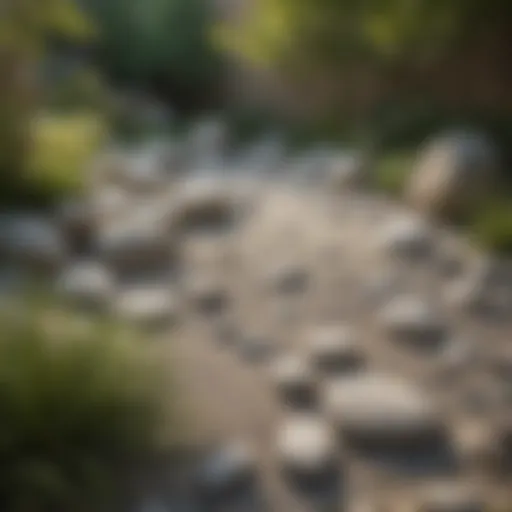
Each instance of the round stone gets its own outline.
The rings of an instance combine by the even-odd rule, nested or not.
[[[358,344],[358,339],[356,333],[348,327],[343,325],[337,326],[333,325],[316,328],[309,334],[309,349],[311,359],[315,367],[324,372],[348,372],[359,369],[362,365],[364,360],[363,355]]]
[[[432,234],[428,225],[420,219],[415,217],[404,217],[391,220],[389,224],[385,226],[380,236],[380,242],[385,252],[395,257],[399,257],[405,259],[416,259],[423,258],[429,255],[433,247]]]
[[[67,248],[65,242],[58,229],[46,219],[26,214],[7,214],[0,217],[0,256],[9,261],[36,270],[45,270],[54,271],[62,264],[66,257]]]
[[[287,355],[278,360],[272,370],[272,377],[278,392],[283,398],[285,403],[293,405],[298,404],[308,404],[313,401],[315,392],[315,380],[313,372],[307,361],[299,356]]]
[[[215,450],[207,456],[198,469],[197,476],[197,483],[201,491],[213,495],[217,495],[232,491],[243,485],[248,483],[255,476],[256,464],[256,459],[254,454],[252,448],[245,443],[240,441],[235,441],[227,444]]]
[[[117,271],[121,273],[127,273],[140,270],[148,270],[156,267],[161,268],[171,266],[174,256],[173,246],[161,226],[148,223],[139,225],[128,220],[103,228],[98,234],[96,245],[100,258]]]
[[[166,327],[176,321],[177,313],[177,302],[168,288],[160,286],[135,286],[126,290],[122,291],[115,304],[115,310],[119,318],[123,320],[141,327],[150,328]]]
[[[187,232],[199,230],[224,230],[232,226],[235,220],[237,209],[237,205],[232,193],[225,187],[209,179],[186,182],[179,191],[174,205],[172,219],[172,227],[178,232]]]
[[[397,340],[410,342],[419,348],[436,348],[443,340],[446,333],[446,327],[443,320],[438,312],[426,301],[419,297],[412,295],[402,295],[391,300],[382,310],[380,316],[381,322],[389,336]]]
[[[322,476],[334,469],[337,457],[337,446],[335,434],[326,421],[317,416],[301,414],[286,420],[279,430],[277,438],[277,452],[283,468],[297,476],[306,477],[313,477]]]
[[[399,379],[383,375],[362,374],[337,379],[326,386],[324,398],[324,405],[327,413],[346,436],[354,441],[385,446],[389,444],[403,446],[410,444],[422,443],[437,436],[440,431],[440,422],[436,409],[427,395],[408,383]]]
[[[57,283],[57,288],[58,292],[64,299],[80,306],[96,309],[106,309],[113,298],[115,284],[112,276],[108,270],[103,266],[95,262],[84,261],[75,264],[64,270]]]

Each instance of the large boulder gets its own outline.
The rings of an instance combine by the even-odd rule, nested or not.
[[[113,297],[115,286],[114,280],[107,269],[101,265],[90,261],[82,261],[73,264],[64,270],[57,282],[57,292],[68,302],[74,305],[82,306],[88,309],[103,310],[108,307]]]
[[[388,447],[423,446],[427,442],[440,437],[440,420],[435,407],[428,396],[411,384],[391,376],[374,374],[361,374],[356,376],[338,378],[327,385],[324,397],[324,404],[327,414],[349,440],[357,443],[384,448]]]
[[[332,471],[336,465],[338,450],[335,433],[327,422],[316,416],[309,414],[303,414],[289,417],[280,428],[277,437],[277,451],[283,469],[294,476],[307,478],[325,476],[327,472]]]
[[[422,211],[432,216],[441,217],[457,217],[467,214],[479,202],[484,199],[492,187],[492,183],[498,166],[498,157],[496,149],[486,137],[480,134],[461,131],[438,137],[429,142],[421,152],[407,187],[407,197],[410,203]]]

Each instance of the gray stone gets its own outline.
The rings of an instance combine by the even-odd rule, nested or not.
[[[430,398],[414,386],[400,379],[384,375],[372,374],[360,374],[355,376],[339,378],[327,384],[324,396],[324,406],[327,414],[348,438],[354,441],[379,446],[395,445],[404,446],[411,444],[421,444],[438,436],[440,432],[440,418]]]
[[[493,184],[493,180],[496,176],[499,158],[495,147],[489,139],[482,134],[460,131],[436,137],[427,143],[424,149],[420,152],[418,160],[407,187],[407,197],[410,203],[429,215],[445,217],[455,217],[469,213],[481,201],[488,196]]]
[[[329,185],[337,190],[350,189],[358,189],[364,186],[368,183],[369,176],[368,169],[369,164],[362,155],[353,154],[349,153],[345,153],[332,158],[328,167]]]
[[[256,467],[256,458],[252,448],[244,442],[236,441],[224,445],[217,449],[207,456],[198,469],[196,479],[199,489],[203,492],[212,495],[218,495],[226,493],[246,484],[255,477]]]
[[[294,405],[297,404],[310,404],[314,399],[316,390],[314,373],[307,360],[299,356],[291,355],[286,355],[278,359],[272,369],[272,379],[280,396],[281,396],[286,404]]]
[[[280,426],[277,437],[277,452],[282,467],[287,471],[295,475],[303,477],[315,477],[322,476],[334,469],[337,461],[338,449],[335,435],[329,424],[320,417],[309,414],[300,414],[289,418]]]
[[[389,336],[395,340],[408,342],[418,348],[430,349],[439,348],[445,337],[447,328],[443,319],[439,312],[428,302],[419,297],[412,295],[402,295],[391,300],[388,304],[384,306],[380,314],[380,319],[383,326]]]
[[[115,283],[113,277],[107,269],[101,265],[94,262],[84,261],[75,263],[68,268],[64,270],[57,283],[57,290],[64,300],[76,305],[99,310],[103,310],[107,308],[113,298],[115,287]]]
[[[430,255],[433,249],[433,236],[429,227],[423,220],[413,216],[406,216],[393,219],[385,225],[379,236],[380,243],[384,251],[393,257],[408,260],[422,259]]]
[[[188,231],[200,228],[223,229],[231,227],[234,222],[239,211],[237,201],[226,187],[209,179],[200,179],[190,181],[184,184],[176,198],[173,208],[172,224],[177,231]]]
[[[106,226],[99,230],[96,237],[95,244],[100,259],[120,273],[157,268],[169,267],[174,263],[175,253],[173,244],[165,230],[164,226],[148,222],[140,222],[129,217],[117,222]]]
[[[35,270],[56,271],[65,260],[67,255],[67,248],[64,240],[60,232],[55,225],[45,218],[27,214],[5,214],[0,217],[0,257],[9,262]]]
[[[148,329],[164,327],[171,325],[177,321],[178,311],[178,304],[176,299],[171,292],[168,287],[159,285],[140,285],[133,286],[120,292],[115,303],[115,312],[118,318],[128,323]]]
[[[364,362],[364,357],[358,343],[358,338],[355,332],[347,326],[341,325],[327,325],[312,330],[309,336],[309,352],[313,365],[320,370],[324,372],[349,372],[360,369]]]

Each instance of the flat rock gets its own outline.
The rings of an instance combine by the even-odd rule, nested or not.
[[[54,271],[64,262],[67,252],[65,241],[57,227],[47,219],[28,214],[5,214],[0,216],[0,256],[8,261],[37,270],[41,269]]]
[[[246,484],[255,477],[256,467],[256,457],[251,447],[245,443],[240,441],[235,441],[226,444],[218,448],[206,457],[204,461],[199,465],[196,477],[196,483],[201,492],[211,495],[219,496],[233,491]]]
[[[113,298],[115,289],[115,282],[110,272],[102,265],[98,263],[90,261],[81,261],[72,265],[63,271],[57,282],[57,291],[65,300],[77,305],[98,310],[103,310],[107,308]]]
[[[172,265],[175,254],[174,245],[166,234],[163,226],[147,223],[138,223],[129,219],[106,226],[97,233],[95,244],[97,252],[101,260],[115,270],[122,273],[141,270],[146,270],[158,267],[163,269]]]
[[[361,374],[351,377],[343,377],[329,383],[326,387],[324,397],[324,405],[327,414],[348,438],[365,443],[380,445],[394,444],[405,445],[424,442],[439,433],[440,419],[430,398],[414,386],[398,378],[375,374]]]
[[[391,256],[406,260],[413,260],[422,259],[430,255],[433,248],[433,236],[428,224],[421,219],[414,216],[405,216],[393,219],[386,224],[379,236],[379,242],[383,250]]]
[[[280,463],[284,470],[300,477],[315,477],[322,476],[334,469],[337,460],[338,450],[335,434],[327,422],[320,417],[309,414],[299,414],[286,419],[279,429],[277,436],[277,450]]]
[[[272,379],[275,384],[277,391],[286,404],[310,404],[314,399],[316,390],[315,381],[315,376],[313,370],[306,359],[296,355],[285,355],[276,361],[272,369]]]
[[[431,306],[429,302],[415,295],[403,295],[393,299],[384,306],[380,313],[380,319],[383,326],[389,336],[395,340],[408,342],[418,348],[430,349],[431,348],[437,348],[444,339],[447,329],[443,319],[436,309]]]
[[[353,329],[343,325],[328,325],[312,329],[308,337],[309,342],[308,345],[310,358],[314,366],[321,371],[329,373],[340,373],[349,372],[361,368],[364,362],[364,357],[359,345],[357,335]]]
[[[177,312],[178,306],[177,301],[168,287],[159,285],[155,286],[151,285],[149,286],[139,285],[121,291],[117,298],[114,306],[116,315],[122,320],[143,328],[156,328],[165,327],[174,323],[177,319]]]

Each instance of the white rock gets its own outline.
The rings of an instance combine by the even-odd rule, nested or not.
[[[384,375],[372,374],[359,374],[355,376],[339,378],[327,384],[324,396],[324,406],[327,414],[348,438],[360,442],[385,446],[398,444],[405,446],[411,443],[423,443],[439,433],[440,424],[437,412],[429,397],[413,386],[400,379]]]
[[[498,155],[495,147],[485,136],[476,133],[458,132],[439,136],[428,142],[420,154],[416,166],[408,184],[406,194],[410,203],[429,215],[451,217],[470,212],[482,199],[487,197],[492,187],[498,165]]]
[[[302,414],[287,419],[279,430],[277,438],[277,451],[282,466],[288,471],[299,476],[320,476],[333,469],[337,456],[337,447],[335,435],[329,424],[319,417],[311,415]]]
[[[197,477],[197,483],[201,490],[210,494],[217,494],[227,492],[245,483],[254,477],[256,466],[256,458],[252,448],[245,443],[240,441],[235,441],[222,446],[209,455],[199,467]]]
[[[176,299],[167,287],[158,285],[154,286],[145,286],[142,285],[129,288],[121,292],[116,300],[115,307],[115,312],[120,319],[138,326],[150,328],[155,327],[164,327],[169,325],[176,321],[178,305]]]
[[[64,299],[74,304],[101,309],[107,308],[113,297],[115,285],[113,277],[107,269],[98,263],[85,261],[76,263],[64,270],[57,283],[57,291]]]
[[[433,236],[429,227],[422,219],[412,216],[406,216],[393,219],[385,225],[378,239],[381,246],[385,253],[393,257],[397,257],[403,259],[412,259],[423,258],[429,255],[433,248]]]
[[[315,367],[323,371],[330,371],[343,372],[358,369],[363,363],[363,355],[358,344],[358,338],[355,332],[347,326],[341,325],[328,325],[312,329],[308,337],[309,341],[309,351],[310,357]]]
[[[380,314],[380,319],[382,324],[388,335],[397,340],[402,340],[417,344],[418,347],[431,348],[435,348],[443,339],[447,329],[443,319],[440,314],[426,301],[421,298],[414,295],[402,295],[391,300],[388,304],[384,306]]]

